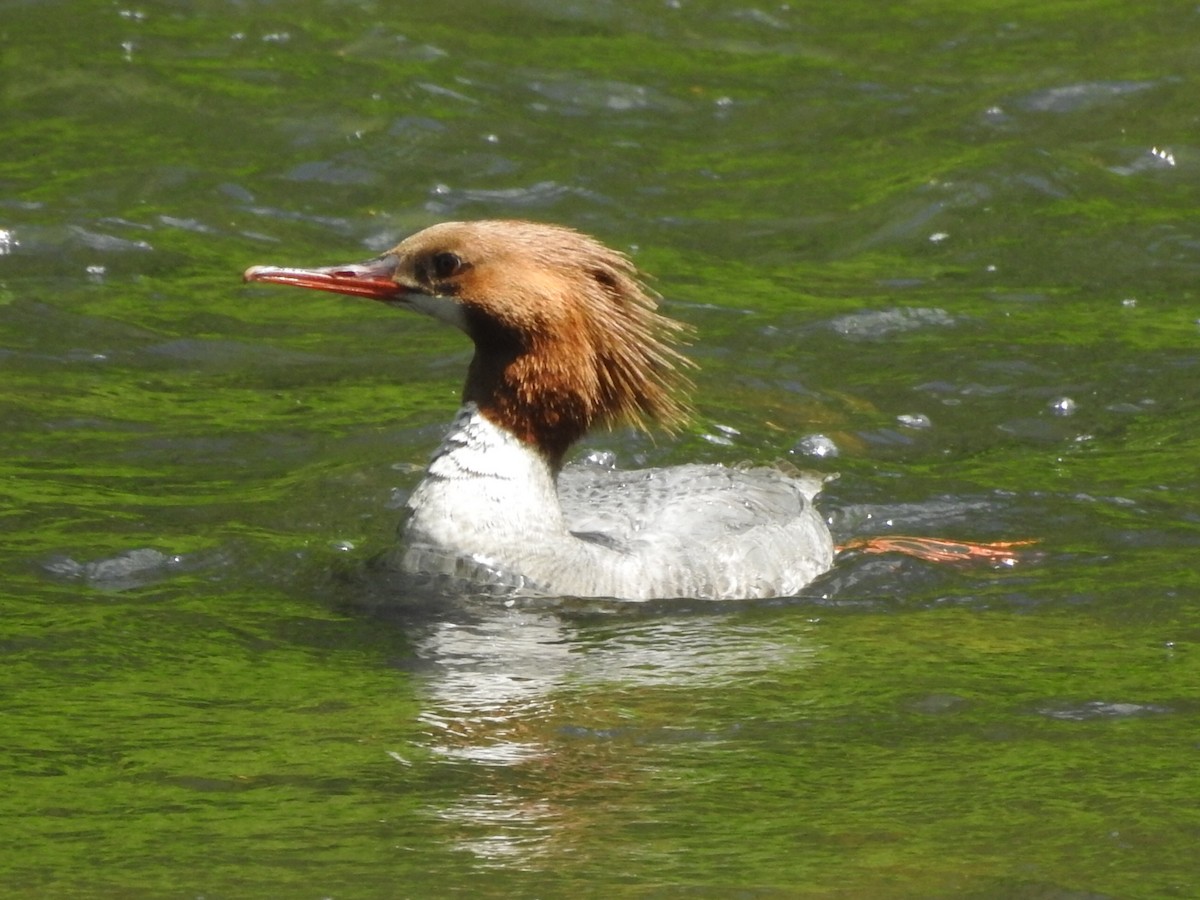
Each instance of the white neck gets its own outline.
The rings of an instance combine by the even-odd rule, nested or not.
[[[443,442],[434,455],[424,478],[407,502],[411,512],[406,528],[407,542],[459,552],[467,551],[479,558],[492,556],[515,540],[543,541],[569,537],[556,492],[555,475],[548,460],[538,451],[489,421],[472,402],[459,409]]]

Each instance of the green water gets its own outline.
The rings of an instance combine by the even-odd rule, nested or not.
[[[0,1],[0,660],[0,884],[10,896],[213,897],[656,896],[1150,898],[1200,895],[1200,574],[1200,297],[1200,148],[1195,139],[1200,12],[1185,3],[739,5],[709,2],[448,3],[300,2],[28,3]],[[840,536],[893,532],[1040,543],[1014,568],[960,570],[886,556],[847,557],[803,597],[763,604],[522,607],[427,603],[360,569],[392,536],[398,509],[454,408],[469,349],[438,324],[346,299],[240,285],[249,263],[324,264],[365,258],[435,220],[519,215],[573,224],[635,254],[676,316],[697,328],[697,419],[683,436],[593,435],[624,464],[788,459],[841,473],[823,502]],[[819,432],[840,448],[837,459],[807,459],[797,443]]]

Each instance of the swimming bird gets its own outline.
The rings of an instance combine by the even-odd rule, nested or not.
[[[641,600],[664,598],[738,599],[793,595],[831,567],[835,551],[829,528],[813,504],[823,478],[780,468],[696,464],[627,471],[563,464],[569,448],[594,427],[622,422],[677,430],[690,412],[679,392],[691,386],[684,371],[692,365],[678,348],[688,329],[659,312],[657,298],[629,258],[587,235],[566,227],[514,219],[434,224],[366,263],[316,268],[250,267],[244,280],[291,285],[362,297],[426,314],[461,329],[475,343],[459,410],[408,503],[400,565],[409,572],[448,576],[469,584],[544,594]]]

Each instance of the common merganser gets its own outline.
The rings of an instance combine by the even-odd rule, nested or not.
[[[793,595],[832,566],[835,550],[829,530],[813,504],[823,478],[773,467],[735,468],[707,464],[627,471],[563,464],[567,449],[595,425],[626,421],[644,429],[653,424],[676,429],[689,413],[675,390],[688,384],[682,370],[692,364],[675,348],[686,327],[658,313],[655,296],[628,257],[577,231],[556,225],[503,220],[443,223],[424,229],[376,259],[360,264],[315,268],[251,267],[244,280],[285,284],[354,295],[421,312],[462,329],[476,345],[458,412],[409,502],[401,565],[408,572],[451,576],[469,583],[555,595],[643,600],[662,598],[742,599]]]

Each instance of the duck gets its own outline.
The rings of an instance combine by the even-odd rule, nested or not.
[[[835,541],[814,502],[827,478],[786,466],[729,466],[708,463],[628,470],[599,465],[565,464],[569,449],[595,428],[621,424],[676,433],[690,417],[691,363],[681,349],[691,329],[660,311],[660,298],[629,256],[580,231],[561,225],[519,220],[445,221],[422,230],[367,262],[312,268],[254,265],[243,273],[246,282],[294,286],[365,298],[432,317],[464,332],[474,344],[459,408],[407,503],[397,564],[407,573],[447,578],[465,588],[540,595],[642,601],[672,598],[732,600],[794,596],[832,567]]]

